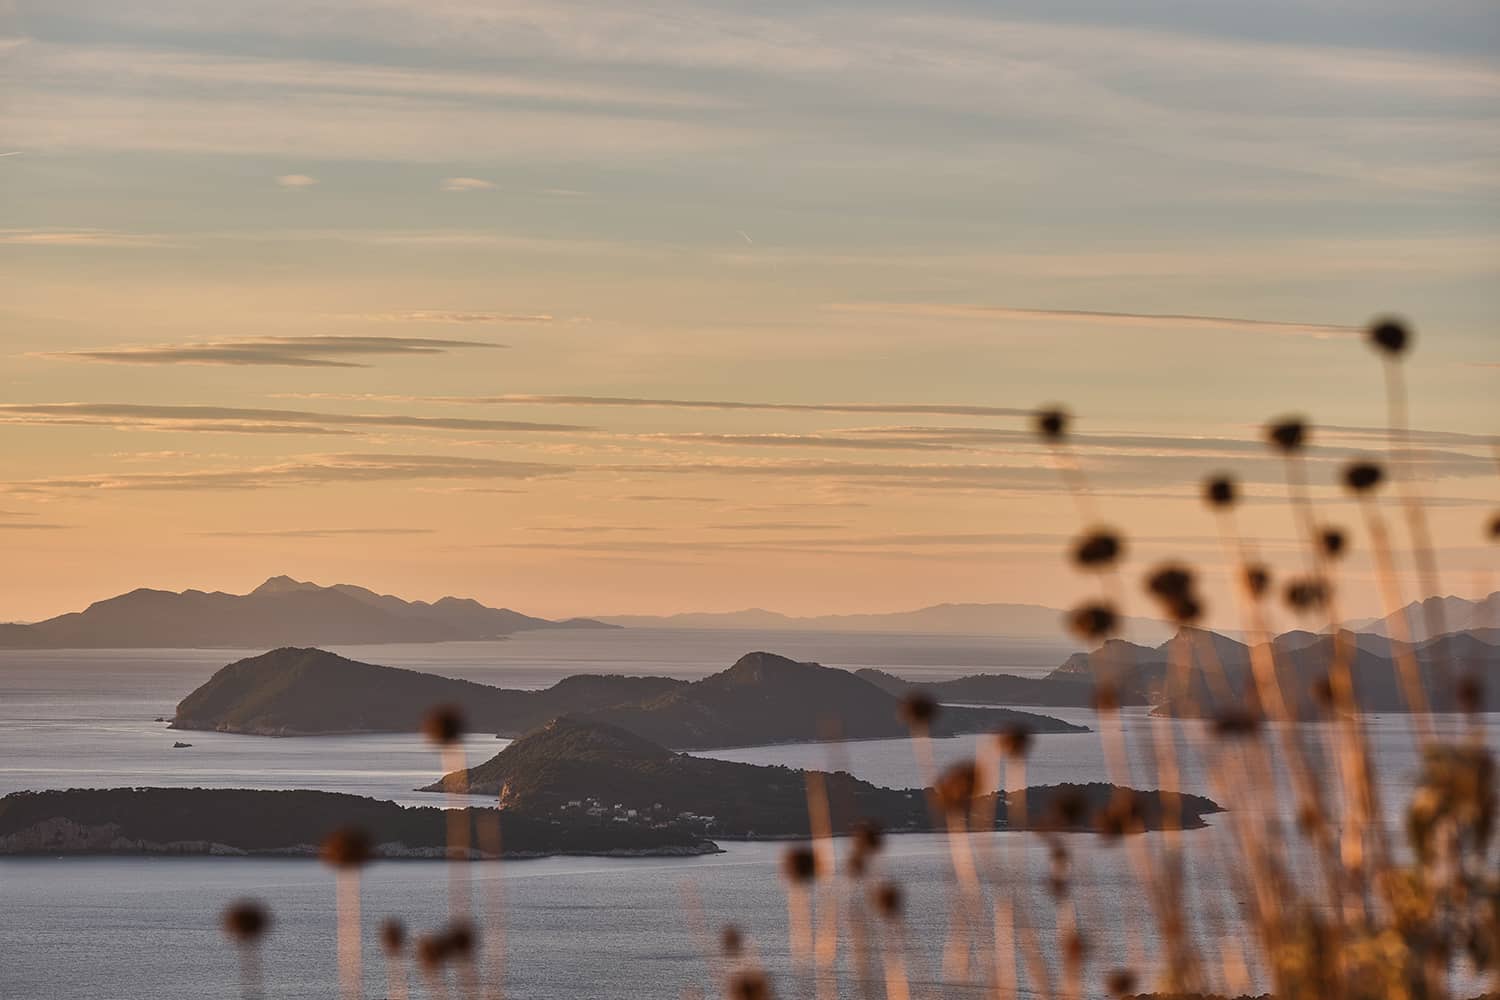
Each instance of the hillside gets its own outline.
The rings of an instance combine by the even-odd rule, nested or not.
[[[284,648],[226,665],[179,703],[171,728],[187,730],[214,730],[258,735],[287,736],[361,732],[403,732],[419,730],[426,711],[441,703],[461,706],[471,730],[514,736],[565,713],[592,709],[659,695],[685,685],[683,681],[662,678],[595,675],[568,677],[540,691],[510,690],[409,670],[362,663],[320,649]]]
[[[326,836],[340,827],[354,827],[369,835],[378,858],[440,858],[445,854],[448,810],[433,808],[405,808],[388,802],[346,794],[307,790],[279,791],[197,788],[116,788],[12,793],[0,799],[0,855],[45,854],[287,855],[313,857]],[[504,816],[504,857],[522,857],[555,854],[690,855],[717,851],[696,827],[678,823],[619,824],[580,814],[563,823],[556,817],[537,818],[508,810]],[[467,809],[471,826],[494,809]]]
[[[497,797],[502,810],[520,810],[530,815],[619,815],[629,819],[698,817],[707,835],[732,839],[808,835],[807,773],[789,768],[729,762],[675,753],[617,727],[566,717],[523,737],[484,763],[460,773],[449,774],[423,791],[459,791]],[[931,830],[934,821],[925,793],[916,789],[888,790],[840,772],[823,774],[834,832],[847,832],[862,819],[874,819],[890,831]],[[1083,809],[1073,824],[1078,829],[1092,828],[1096,814],[1111,800],[1113,785],[1088,785],[1028,789],[1028,825],[1052,821],[1054,802],[1070,788],[1082,798]],[[1219,809],[1209,799],[1184,795],[1183,820],[1189,828],[1202,825],[1202,817]],[[1153,794],[1143,793],[1140,800],[1147,825],[1160,825],[1161,801]]]
[[[616,627],[585,619],[555,622],[448,596],[434,603],[402,600],[350,585],[323,586],[274,576],[246,595],[190,590],[181,592],[141,589],[94,603],[86,609],[27,625],[0,625],[0,648],[264,648],[286,645],[319,645],[424,642],[493,639],[528,629]]]
[[[1096,687],[1093,677],[1081,674],[1059,674],[1047,677],[1025,677],[1007,674],[976,674],[950,680],[913,682],[874,668],[856,670],[856,675],[896,696],[902,696],[913,690],[921,690],[942,703],[955,704],[1090,708],[1094,705]],[[1149,700],[1143,692],[1133,690],[1121,693],[1121,703],[1128,705],[1148,704]]]
[[[850,672],[813,663],[802,663],[764,651],[747,654],[730,668],[650,700],[594,711],[587,718],[618,726],[661,745],[682,749],[707,749],[836,738],[863,739],[902,737],[909,732],[900,717],[900,699]],[[948,708],[939,714],[932,730],[937,737],[991,731],[1016,723],[1038,733],[1084,732],[1088,729],[1042,715],[991,708]]]

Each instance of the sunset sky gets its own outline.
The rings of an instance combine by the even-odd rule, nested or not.
[[[899,610],[947,601],[1022,601],[1068,606],[1093,589],[1061,556],[1080,523],[1026,417],[1039,403],[1066,403],[1105,517],[1129,535],[1132,577],[1162,557],[1221,567],[1216,522],[1197,499],[1203,474],[1232,469],[1252,495],[1242,517],[1277,567],[1299,566],[1277,463],[1258,442],[1266,418],[1302,411],[1318,425],[1309,469],[1328,520],[1358,528],[1358,513],[1331,484],[1348,457],[1385,448],[1382,365],[1357,332],[1376,313],[1410,316],[1419,338],[1407,371],[1447,590],[1468,595],[1500,587],[1500,551],[1481,530],[1500,502],[1500,58],[1500,21],[1490,0],[1139,3],[1033,0],[1012,3],[604,4],[462,0],[136,0],[15,0],[0,7],[0,536],[0,621],[43,618],[137,586],[246,591],[274,573],[427,599],[453,593],[548,616],[768,607],[791,613]],[[1358,530],[1349,610],[1376,614]]]

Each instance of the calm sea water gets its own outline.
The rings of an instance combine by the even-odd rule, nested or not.
[[[233,898],[256,895],[272,907],[278,923],[265,955],[267,997],[329,997],[335,995],[333,884],[323,866],[293,859],[0,859],[0,998],[107,998],[161,1000],[238,996],[238,960],[219,934],[217,914]],[[275,740],[207,733],[177,734],[152,720],[241,651],[131,651],[0,652],[0,793],[27,788],[169,785],[329,789],[427,805],[433,798],[410,790],[439,773],[435,755],[415,736],[366,736]],[[503,898],[510,997],[674,998],[697,986],[714,996],[705,931],[734,921],[758,941],[786,995],[795,979],[786,964],[787,903],[776,874],[780,844],[728,844],[723,855],[692,859],[556,859],[466,866],[483,899]],[[645,631],[535,633],[504,642],[340,649],[356,658],[512,686],[542,686],[573,672],[612,672],[702,677],[754,648],[845,666],[881,666],[909,676],[940,678],[991,668],[1038,674],[1059,663],[1067,651],[981,638]],[[1146,934],[1133,944],[1154,958],[1150,916],[1125,853],[1077,835],[1075,884],[1093,949],[1094,981],[1128,957],[1127,929]],[[363,878],[368,994],[386,995],[374,934],[375,919],[397,913],[415,929],[437,927],[447,912],[444,865],[412,862],[373,864]],[[832,745],[790,745],[721,751],[722,759],[844,769],[888,787],[920,784],[923,772],[907,740]],[[943,940],[952,867],[944,839],[915,834],[894,839],[886,865],[910,890],[914,948]],[[1238,904],[1222,860],[1228,855],[1228,820],[1220,815],[1208,829],[1183,835],[1203,938],[1236,933]],[[1105,780],[1108,773],[1099,735],[1091,733],[1039,737],[1023,780],[1029,783]],[[1044,903],[1048,848],[1033,834],[974,837],[976,850],[996,850],[1029,888],[1043,951],[1055,953],[1051,906]],[[1418,767],[1406,718],[1391,716],[1368,720],[1388,804],[1404,802]],[[1211,764],[1227,751],[1191,722],[1180,727],[1187,754],[1182,787],[1213,795]],[[1137,711],[1125,718],[1135,785],[1155,785],[1151,735],[1169,725]],[[974,754],[975,740],[966,738],[935,742],[939,764]],[[476,762],[503,747],[503,742],[475,736],[466,748]],[[1051,709],[1049,713],[1093,725],[1092,712]],[[1484,737],[1500,748],[1500,721],[1489,715]],[[918,952],[914,968],[935,967],[941,956]],[[1440,726],[1455,731],[1462,720],[1442,717]],[[192,749],[169,749],[180,736]]]

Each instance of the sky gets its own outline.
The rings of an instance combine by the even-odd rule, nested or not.
[[[428,599],[451,593],[554,616],[767,607],[795,614],[897,610],[956,600],[1072,604],[1098,590],[1064,555],[1084,521],[1029,427],[1034,407],[1061,402],[1075,416],[1074,452],[1097,495],[1090,513],[1127,537],[1128,611],[1148,612],[1133,581],[1164,558],[1203,567],[1215,622],[1232,613],[1218,523],[1198,499],[1202,476],[1227,469],[1246,484],[1240,525],[1279,572],[1303,566],[1279,462],[1259,442],[1267,419],[1298,412],[1314,422],[1307,472],[1321,518],[1349,527],[1354,545],[1341,588],[1348,613],[1378,613],[1362,513],[1333,485],[1345,461],[1385,451],[1384,369],[1358,332],[1376,314],[1407,316],[1418,338],[1404,372],[1445,591],[1472,595],[1500,587],[1482,526],[1499,506],[1500,12],[1489,0],[1025,1],[1010,3],[585,3],[471,0],[137,0],[7,0],[0,11],[0,620],[37,620],[137,586],[244,592],[274,573]],[[1402,593],[1417,596],[1403,556]]]

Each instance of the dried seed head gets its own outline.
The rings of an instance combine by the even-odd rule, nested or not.
[[[742,933],[736,925],[728,924],[721,929],[720,938],[721,951],[727,957],[733,958],[739,956],[743,949],[743,938]]]
[[[461,739],[463,732],[463,719],[460,710],[453,706],[440,706],[428,712],[423,721],[423,732],[432,743],[441,746],[452,745]]]
[[[1305,835],[1310,835],[1320,829],[1322,825],[1321,813],[1312,805],[1305,804],[1298,809],[1295,820],[1298,831]]]
[[[1131,970],[1124,968],[1117,968],[1108,973],[1105,982],[1106,988],[1110,995],[1117,998],[1122,998],[1135,992],[1137,980],[1136,974]]]
[[[320,855],[324,862],[336,868],[350,869],[360,867],[370,860],[372,847],[369,837],[361,830],[350,827],[337,829],[325,839],[322,845]]]
[[[1484,681],[1478,674],[1468,673],[1459,679],[1457,686],[1457,700],[1460,710],[1470,715],[1479,712],[1484,702]]]
[[[1049,826],[1055,829],[1067,830],[1076,828],[1082,824],[1086,815],[1086,803],[1080,792],[1072,788],[1065,788],[1053,797],[1049,805]]]
[[[222,925],[225,933],[237,942],[248,945],[256,943],[269,929],[271,922],[269,910],[261,902],[254,900],[241,900],[232,904],[222,912]]]
[[[430,972],[438,970],[448,958],[446,936],[439,934],[427,934],[417,938],[415,944],[415,951],[419,964],[426,970]]]
[[[872,902],[878,914],[887,920],[894,921],[901,918],[904,907],[904,894],[899,885],[891,882],[886,882],[877,886],[872,890],[871,897]]]
[[[974,761],[961,761],[949,766],[938,778],[934,786],[939,801],[948,812],[957,812],[967,810],[975,795],[978,787],[978,772]]]
[[[1030,747],[1033,734],[1031,728],[1023,724],[1012,724],[996,735],[1002,753],[1013,759],[1017,759],[1025,757]]]
[[[1167,564],[1156,569],[1147,577],[1147,587],[1150,593],[1159,598],[1165,600],[1187,597],[1192,594],[1194,587],[1194,579],[1192,571],[1188,568],[1177,564]]]
[[[1407,326],[1400,320],[1393,317],[1384,317],[1374,322],[1367,333],[1371,344],[1384,353],[1391,356],[1398,356],[1407,350],[1412,339]]]
[[[1101,603],[1092,603],[1079,607],[1067,615],[1067,626],[1074,635],[1086,641],[1096,642],[1111,636],[1118,628],[1118,616],[1111,606]]]
[[[1340,529],[1332,526],[1321,529],[1319,536],[1319,544],[1323,553],[1329,558],[1335,559],[1340,557],[1346,549],[1346,534]]]
[[[1332,684],[1327,675],[1316,678],[1310,687],[1310,693],[1315,703],[1325,710],[1332,707],[1335,701],[1335,696]]]
[[[1099,832],[1109,841],[1144,830],[1145,826],[1139,798],[1133,790],[1126,788],[1118,788],[1098,817]]]
[[[860,879],[866,875],[870,866],[870,854],[857,848],[849,853],[845,863],[847,873],[851,878]]]
[[[1244,579],[1246,587],[1252,597],[1259,599],[1263,597],[1269,589],[1271,581],[1271,575],[1268,568],[1260,564],[1253,564],[1246,567],[1244,571]]]
[[[388,918],[380,924],[379,932],[380,940],[383,950],[389,955],[395,956],[400,954],[405,946],[406,938],[406,930],[403,923],[399,920],[394,918]]]
[[[1087,954],[1087,943],[1082,934],[1075,929],[1068,933],[1063,939],[1063,951],[1065,959],[1069,964],[1077,966],[1082,964]]]
[[[1214,476],[1206,480],[1204,488],[1204,499],[1211,507],[1226,508],[1234,504],[1238,496],[1237,486],[1233,478],[1226,474]]]
[[[811,882],[818,874],[817,856],[810,846],[800,845],[788,848],[784,853],[781,866],[783,877],[793,885],[804,885]]]
[[[1120,557],[1123,547],[1118,535],[1107,529],[1095,529],[1078,540],[1073,551],[1073,559],[1076,565],[1086,570],[1094,570],[1108,567]]]
[[[1060,442],[1066,435],[1070,419],[1066,410],[1060,407],[1046,407],[1037,411],[1034,418],[1036,431],[1043,440],[1052,443]]]
[[[900,714],[903,721],[913,729],[925,729],[930,725],[936,716],[938,709],[936,701],[928,694],[919,690],[914,690],[907,693],[901,701]]]
[[[1488,534],[1491,541],[1500,541],[1500,512],[1491,517],[1488,527]]]
[[[877,854],[884,848],[884,834],[883,829],[879,823],[873,820],[866,819],[858,822],[854,827],[852,832],[855,849],[860,852],[867,854]]]
[[[1267,429],[1267,440],[1276,448],[1286,453],[1293,453],[1301,450],[1305,445],[1307,434],[1307,425],[1301,417],[1286,417],[1271,423]]]
[[[1101,681],[1096,683],[1093,694],[1093,706],[1097,712],[1108,712],[1118,710],[1120,706],[1119,694],[1114,684],[1106,681]]]
[[[1223,738],[1241,738],[1251,736],[1258,732],[1264,720],[1259,712],[1240,707],[1232,707],[1220,710],[1213,718],[1211,729],[1214,735]]]
[[[742,969],[735,972],[730,978],[728,985],[728,997],[732,1000],[769,1000],[772,996],[769,982],[764,972],[758,969]]]
[[[1327,606],[1329,595],[1329,588],[1326,581],[1317,577],[1301,577],[1289,581],[1285,590],[1285,599],[1289,607],[1298,613],[1307,614],[1317,611]]]
[[[1349,490],[1358,493],[1368,492],[1379,486],[1384,476],[1382,468],[1373,462],[1353,462],[1345,468],[1344,475],[1344,483]]]
[[[463,961],[471,957],[475,949],[476,934],[472,925],[463,921],[457,921],[449,926],[443,933],[443,946],[446,956]]]

